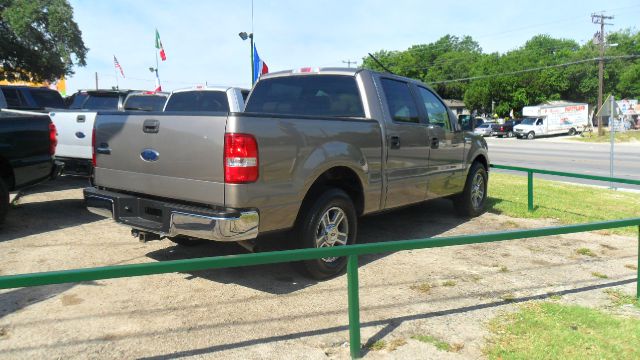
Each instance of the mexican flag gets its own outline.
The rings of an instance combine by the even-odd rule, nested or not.
[[[165,51],[162,44],[158,30],[156,28],[155,35],[155,46],[158,50],[159,48],[159,53],[162,61],[164,61],[166,60],[166,56]]]

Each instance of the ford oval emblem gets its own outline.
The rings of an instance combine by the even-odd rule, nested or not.
[[[142,160],[149,162],[153,162],[158,160],[159,158],[159,154],[156,150],[152,149],[145,149],[141,152],[140,156]]]
[[[79,131],[80,132],[76,132],[75,135],[77,138],[81,139],[85,138],[85,134],[84,133]]]

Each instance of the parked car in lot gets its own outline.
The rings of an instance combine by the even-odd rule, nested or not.
[[[128,94],[123,103],[123,109],[126,111],[130,110],[147,111],[162,111],[169,95],[170,94],[166,92],[144,91],[136,91]]]
[[[243,111],[245,100],[249,93],[249,90],[235,87],[205,86],[197,86],[197,87],[182,89],[173,91],[165,104],[164,111],[181,112],[206,111],[239,112]]]
[[[64,173],[72,175],[89,175],[93,172],[91,163],[93,152],[91,139],[95,118],[98,111],[115,111],[123,109],[124,101],[131,90],[83,90],[77,92],[68,110],[59,110],[48,113],[58,130],[59,140],[56,157],[65,164]]]
[[[4,221],[9,205],[9,193],[54,178],[59,174],[62,164],[55,161],[54,156],[57,144],[55,127],[46,114],[31,115],[27,114],[19,114],[1,111],[0,118],[0,224]]]
[[[481,136],[493,136],[494,132],[494,123],[488,123],[486,122],[474,128],[474,134]]]
[[[110,217],[132,228],[132,234],[144,241],[166,237],[180,245],[196,239],[236,241],[249,248],[256,245],[258,235],[275,231],[294,230],[292,246],[306,248],[340,246],[355,243],[357,235],[357,217],[441,197],[453,198],[456,210],[464,216],[475,216],[483,211],[487,192],[489,161],[486,141],[462,130],[455,116],[431,88],[412,79],[360,69],[305,69],[263,74],[249,95],[244,112],[192,113],[179,114],[167,112],[149,117],[143,114],[123,113],[98,114],[95,126],[95,186],[84,190],[85,203],[90,211]],[[307,274],[319,279],[336,275],[345,268],[345,258],[327,258],[302,262]]]
[[[66,107],[62,97],[59,92],[45,87],[16,86],[12,85],[0,85],[0,108],[4,109],[27,110],[43,110],[46,108],[59,108],[61,109]]]
[[[506,121],[502,124],[493,124],[493,135],[501,138],[505,136],[508,138],[515,136],[514,129],[515,126],[521,123],[522,120],[518,119],[519,120],[510,120]]]

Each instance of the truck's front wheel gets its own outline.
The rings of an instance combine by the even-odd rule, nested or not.
[[[353,203],[347,194],[339,189],[328,189],[304,212],[298,231],[299,238],[304,248],[313,248],[341,246],[355,243],[357,232],[357,216]],[[341,273],[346,265],[346,257],[331,257],[304,261],[302,265],[306,273],[316,279],[326,279]]]
[[[453,199],[456,211],[460,216],[471,217],[480,215],[484,210],[487,193],[488,183],[488,176],[485,168],[480,162],[474,162],[468,174],[464,189],[464,191]]]
[[[532,131],[527,134],[527,139],[532,140],[535,138],[535,133]]]

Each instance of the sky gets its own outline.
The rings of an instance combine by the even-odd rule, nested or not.
[[[246,0],[152,0],[70,0],[85,44],[89,48],[86,67],[75,67],[75,75],[67,78],[67,95],[78,89],[95,88],[95,72],[101,89],[117,85],[121,88],[136,89],[154,89],[156,77],[148,68],[156,66],[155,31],[157,27],[168,59],[159,63],[159,76],[164,91],[206,84],[247,87],[251,85],[250,42],[240,39],[238,32],[253,32],[258,53],[272,71],[306,67],[347,66],[343,61],[356,61],[359,65],[366,53],[382,50],[404,50],[413,45],[433,42],[447,34],[459,36],[470,35],[479,43],[484,52],[506,52],[522,45],[534,35],[543,34],[576,40],[581,44],[590,40],[599,27],[591,22],[590,13],[603,11],[615,17],[607,31],[631,28],[637,31],[640,23],[640,4],[639,0],[581,1],[416,1],[345,0],[333,1],[254,0],[252,21],[252,0]],[[114,54],[124,70],[125,78],[116,74],[113,62]]]

